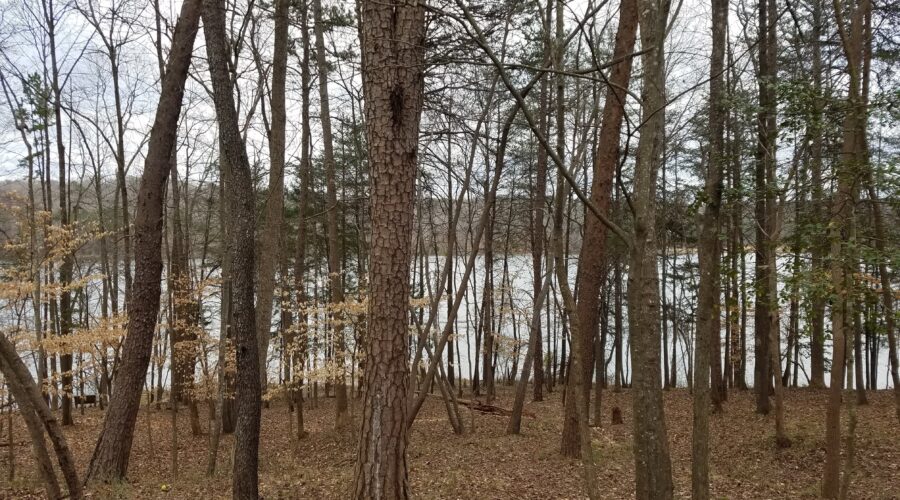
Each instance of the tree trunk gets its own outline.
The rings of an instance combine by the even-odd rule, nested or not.
[[[867,187],[869,202],[872,207],[875,233],[875,246],[879,253],[878,269],[881,286],[881,294],[888,340],[888,354],[890,366],[890,373],[893,385],[897,421],[900,423],[900,368],[898,358],[898,344],[896,335],[895,317],[893,300],[894,296],[891,283],[891,275],[887,265],[887,253],[883,215],[872,177],[871,168],[866,172],[867,182]],[[875,385],[873,379],[873,390]]]
[[[337,199],[335,180],[335,165],[328,88],[328,68],[326,59],[321,0],[312,0],[314,16],[314,31],[320,102],[320,118],[322,127],[323,149],[323,163],[325,172],[327,213],[326,214],[326,231],[327,239],[330,304],[340,304],[344,302],[344,298],[340,236],[338,232],[339,209]],[[341,314],[336,311],[332,313],[333,332],[335,339],[333,354],[337,364],[338,377],[335,381],[336,409],[335,425],[339,428],[349,424],[349,418],[344,364],[346,349],[345,335]]]
[[[271,111],[271,128],[269,136],[269,147],[270,165],[264,221],[259,241],[258,280],[258,303],[256,318],[260,370],[259,375],[261,388],[265,391],[267,383],[267,357],[269,344],[275,284],[276,267],[280,261],[284,198],[285,136],[286,122],[285,90],[288,44],[288,0],[276,0],[275,5],[275,29],[273,45],[272,84],[270,101]]]
[[[655,199],[657,172],[662,158],[665,129],[665,112],[664,36],[668,13],[668,4],[655,0],[641,0],[639,3],[643,77],[642,89],[642,114],[643,126],[638,145],[634,178],[633,202],[634,208],[634,236],[630,250],[630,263],[628,277],[628,316],[632,355],[635,481],[637,499],[669,499],[673,497],[672,472],[662,395],[660,372],[659,303],[659,287],[657,271],[655,223]]]
[[[183,4],[173,37],[158,107],[150,137],[147,155],[139,189],[135,217],[135,282],[139,285],[133,289],[126,336],[122,346],[122,359],[115,379],[113,395],[103,423],[103,428],[87,470],[87,480],[122,480],[127,470],[136,419],[151,353],[160,300],[162,264],[161,255],[163,195],[171,163],[171,156],[174,149],[183,93],[200,14],[200,0],[187,0]]]
[[[618,162],[620,135],[627,89],[630,81],[638,19],[637,0],[623,0],[620,7],[618,27],[612,60],[617,62],[611,69],[593,169],[591,200],[595,207],[605,213],[609,212],[612,185]],[[606,257],[607,228],[590,210],[586,210],[582,249],[590,249],[580,254],[576,279],[579,289],[575,315],[572,319],[578,322],[578,330],[581,336],[583,380],[589,381],[593,362],[593,341],[598,323],[599,297],[604,276],[603,264]],[[578,456],[580,448],[574,400],[567,397],[562,438],[562,453],[567,456]],[[589,395],[590,384],[585,382],[584,389]]]
[[[759,2],[759,44],[759,111],[757,121],[758,144],[755,172],[755,190],[756,242],[755,275],[756,303],[754,321],[754,387],[756,394],[756,413],[768,414],[771,408],[770,393],[772,374],[775,367],[771,365],[770,347],[770,308],[777,307],[777,292],[771,291],[769,275],[777,271],[769,267],[769,253],[774,251],[770,237],[774,221],[770,219],[770,205],[773,201],[772,192],[776,186],[769,184],[770,172],[774,172],[775,150],[777,137],[775,127],[775,52],[776,14],[774,10],[774,0],[764,0]]]
[[[169,266],[170,277],[169,290],[172,301],[170,305],[172,316],[170,331],[172,370],[171,400],[187,403],[191,414],[191,427],[193,435],[200,435],[199,420],[196,402],[194,398],[194,374],[197,356],[197,342],[196,327],[199,320],[199,304],[193,301],[189,271],[189,260],[187,244],[188,239],[182,224],[181,200],[176,155],[173,154],[170,172],[173,204],[172,217],[172,245]]]
[[[539,296],[545,280],[542,276],[542,265],[544,250],[545,231],[544,226],[544,213],[546,209],[547,171],[547,152],[539,143],[537,152],[534,190],[532,198],[531,229],[531,240],[533,283],[533,289],[535,300]],[[533,357],[534,370],[533,401],[542,401],[544,381],[543,352],[541,338],[540,307],[537,311],[538,319],[535,326],[537,330],[531,333],[537,336]],[[539,86],[539,121],[542,133],[547,134],[549,129],[547,116],[548,100],[546,79],[541,79]],[[545,60],[549,59],[550,44],[547,38],[549,27],[545,21],[544,26],[545,38],[543,46]],[[548,0],[546,17],[551,16],[553,0]]]
[[[395,499],[408,498],[410,494],[406,458],[409,386],[408,345],[410,247],[413,219],[419,124],[423,103],[424,79],[425,7],[423,3],[407,0],[394,0],[388,3],[364,0],[358,6],[368,152],[372,178],[371,202],[370,297],[367,329],[369,351],[365,362],[364,401],[355,475],[354,497],[358,499],[380,498]],[[440,362],[441,353],[439,348],[435,354]]]
[[[835,1],[835,16],[846,59],[849,84],[843,127],[840,161],[837,165],[837,191],[833,203],[829,228],[829,238],[831,250],[830,276],[833,296],[832,323],[833,352],[828,404],[826,412],[826,458],[823,473],[822,498],[838,498],[841,490],[841,408],[846,356],[847,331],[852,330],[853,306],[853,277],[858,267],[854,257],[854,243],[851,229],[855,208],[855,190],[861,177],[864,152],[862,140],[866,126],[864,104],[861,94],[860,84],[863,21],[870,7],[869,0],[859,0],[853,7],[849,35],[845,25],[843,7]]]
[[[255,326],[254,289],[255,253],[255,196],[249,163],[239,127],[234,102],[232,82],[228,69],[229,58],[226,33],[224,0],[204,0],[203,7],[204,32],[220,140],[223,151],[222,173],[229,187],[226,194],[230,223],[228,244],[233,259],[232,266],[233,324],[236,349],[236,392],[235,397],[237,414],[232,482],[233,498],[238,499],[258,499],[258,457],[261,403],[261,391],[259,371],[258,338]]]
[[[812,53],[812,74],[814,93],[811,118],[812,136],[810,157],[812,212],[822,214],[827,209],[824,192],[823,172],[824,136],[822,120],[824,97],[822,93],[822,59],[820,46],[822,19],[822,4],[824,0],[813,0],[812,26],[810,38]],[[827,299],[823,292],[814,290],[812,294],[810,316],[810,386],[816,388],[825,388],[824,337],[824,318]],[[810,250],[811,270],[814,275],[826,275],[825,253],[827,249],[827,240],[820,234],[814,234]]]
[[[521,429],[521,418],[523,413],[525,394],[530,373],[531,363],[540,343],[539,327],[541,320],[541,314],[550,286],[552,274],[548,272],[544,277],[542,285],[535,299],[532,311],[532,318],[530,324],[530,334],[528,347],[524,361],[522,372],[516,386],[513,407],[507,427],[506,434],[519,434]]]
[[[311,138],[310,115],[310,48],[308,26],[308,2],[303,1],[300,7],[302,57],[301,78],[301,112],[303,123],[301,130],[300,189],[298,207],[298,223],[294,270],[294,285],[297,303],[297,330],[295,334],[295,345],[291,346],[292,358],[296,366],[291,384],[297,423],[297,437],[305,437],[304,418],[303,377],[308,348],[308,334],[307,317],[303,308],[306,301],[305,283],[306,263],[306,216],[309,193],[310,175],[311,166],[310,161]]]
[[[724,129],[726,114],[723,74],[724,68],[725,32],[728,21],[728,0],[712,0],[712,51],[710,67],[709,126],[709,156],[705,181],[704,202],[700,215],[700,234],[698,243],[700,278],[698,297],[693,388],[692,477],[692,498],[702,500],[709,499],[709,428],[710,380],[721,380],[721,371],[715,362],[710,367],[710,358],[719,356],[719,344],[713,340],[720,336],[720,254],[719,235],[724,166],[727,160],[724,153]],[[719,388],[713,383],[713,400],[718,410],[721,405]]]
[[[82,498],[82,485],[78,477],[75,467],[75,463],[62,430],[59,424],[44,400],[40,390],[32,378],[29,370],[16,352],[13,344],[4,336],[0,335],[0,368],[10,384],[10,388],[20,405],[23,415],[30,412],[43,427],[49,438],[56,454],[57,461],[67,486],[69,498],[78,499]],[[28,425],[33,439],[39,438],[41,442],[39,446],[35,441],[36,448],[43,448],[47,459],[49,455],[46,451],[43,434],[33,428],[35,421]],[[39,460],[43,462],[43,457],[38,456]],[[58,492],[59,488],[57,484],[55,488]],[[53,482],[56,482],[54,474]]]
[[[51,88],[53,96],[53,109],[58,160],[59,204],[59,226],[67,231],[70,220],[68,195],[66,155],[63,134],[61,93],[56,48],[56,17],[53,0],[45,0],[42,4],[44,16],[48,23],[47,32],[50,46],[51,70]],[[71,333],[73,310],[71,292],[69,288],[73,273],[74,257],[72,252],[65,252],[59,267],[59,283],[62,288],[59,299],[59,336],[66,336]],[[62,426],[74,425],[72,414],[72,353],[62,353],[60,357],[60,363],[62,390]]]

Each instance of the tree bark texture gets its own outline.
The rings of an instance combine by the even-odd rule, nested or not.
[[[261,389],[259,371],[258,338],[255,326],[254,283],[255,261],[255,195],[250,166],[240,130],[234,101],[232,81],[228,69],[228,51],[224,0],[204,0],[203,7],[204,32],[220,140],[224,158],[222,173],[229,188],[226,193],[226,201],[229,206],[229,238],[227,243],[232,257],[232,308],[237,370],[235,384],[236,419],[235,428],[235,442],[232,477],[232,494],[235,499],[258,499],[258,458],[261,405]]]
[[[621,127],[624,116],[624,107],[631,74],[638,19],[637,0],[623,0],[620,7],[618,28],[612,60],[617,62],[610,70],[609,81],[593,168],[593,174],[590,197],[592,204],[605,213],[609,211],[613,180],[617,169]],[[607,227],[590,210],[586,210],[584,232],[582,248],[587,250],[580,253],[576,280],[579,288],[574,321],[578,321],[578,329],[584,351],[593,350],[593,340],[597,332],[596,327],[599,323],[598,313],[600,303],[599,296],[605,274],[604,263],[606,251]],[[575,457],[580,453],[577,421],[574,400],[567,397],[566,402],[561,451],[564,455]],[[590,380],[593,357],[582,355],[583,380]],[[590,391],[590,383],[584,383],[584,391]]]
[[[644,123],[639,140],[634,177],[633,203],[634,207],[634,238],[630,253],[627,296],[629,331],[631,335],[635,474],[636,499],[669,499],[673,497],[672,471],[661,388],[660,361],[659,281],[657,271],[655,223],[655,200],[657,173],[663,156],[665,102],[664,39],[668,7],[663,2],[656,0],[642,0],[638,3],[643,70],[642,93],[642,119]]]
[[[415,185],[417,168],[419,123],[423,104],[424,78],[425,4],[416,0],[393,0],[387,2],[364,0],[358,4],[362,53],[364,104],[368,141],[367,145],[372,178],[371,205],[370,293],[362,418],[355,476],[354,497],[358,499],[401,499],[410,497],[406,453],[408,439],[407,418],[409,393],[408,332],[410,284],[409,278]]]

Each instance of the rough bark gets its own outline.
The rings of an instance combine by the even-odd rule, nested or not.
[[[225,159],[222,173],[229,187],[226,198],[229,208],[229,245],[232,258],[233,327],[236,349],[236,367],[235,396],[237,417],[235,427],[235,442],[232,477],[232,492],[235,499],[258,499],[258,459],[261,401],[257,331],[255,327],[254,285],[255,259],[255,196],[250,166],[238,124],[238,119],[234,102],[232,81],[228,69],[229,58],[226,33],[224,0],[204,0],[203,7],[204,32],[215,108],[219,129],[219,137]]]
[[[634,208],[634,237],[630,252],[627,305],[632,357],[635,481],[637,499],[668,499],[673,497],[672,473],[661,388],[660,357],[659,285],[657,272],[655,222],[655,200],[657,173],[663,154],[665,106],[664,43],[668,4],[655,0],[642,0],[638,3],[643,68],[642,89],[642,128],[637,151],[632,199]]]
[[[358,499],[399,499],[410,497],[406,453],[408,438],[407,415],[409,411],[408,325],[410,284],[409,279],[419,124],[423,104],[424,76],[425,4],[413,0],[395,0],[388,2],[364,0],[358,3],[368,152],[372,178],[371,200],[370,297],[367,336],[368,353],[366,358],[362,420],[355,473],[354,497]],[[439,349],[435,355],[439,363],[441,354]]]
[[[593,174],[590,197],[593,204],[601,211],[609,212],[613,181],[619,157],[619,147],[621,128],[624,116],[624,107],[631,74],[633,57],[630,57],[635,45],[638,20],[637,0],[623,0],[620,6],[618,26],[612,60],[619,61],[609,70],[607,95],[604,105],[596,153],[594,157]],[[604,276],[604,260],[606,256],[607,228],[589,209],[586,213],[582,247],[589,250],[580,254],[576,279],[579,289],[574,319],[578,324],[584,351],[593,350],[593,341],[598,323],[599,296]],[[562,453],[567,456],[577,456],[580,449],[576,416],[574,410],[574,401],[567,397],[562,440]],[[592,356],[583,356],[584,362],[582,366],[584,380],[590,380]],[[591,384],[585,384],[584,390],[589,391]]]
[[[105,416],[102,430],[87,471],[87,480],[122,480],[126,474],[139,404],[152,349],[153,340],[160,300],[162,265],[161,253],[163,196],[174,150],[184,88],[200,14],[200,0],[188,0],[183,3],[180,16],[176,24],[157,110],[150,136],[148,150],[137,199],[135,218],[135,281],[138,285],[131,292],[132,301],[126,335],[110,405]]]

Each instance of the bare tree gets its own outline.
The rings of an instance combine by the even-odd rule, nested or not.
[[[161,256],[163,195],[171,164],[185,84],[200,15],[200,0],[188,0],[183,3],[180,16],[176,25],[151,135],[139,192],[135,217],[135,280],[139,285],[132,291],[133,303],[129,311],[129,321],[118,374],[115,380],[113,396],[104,419],[103,428],[88,467],[87,480],[122,480],[127,471],[135,423],[150,357],[160,301],[162,262]]]
[[[659,304],[659,291],[656,258],[655,215],[655,199],[657,172],[663,155],[665,104],[664,44],[669,3],[656,0],[640,0],[638,4],[642,57],[642,125],[635,166],[632,198],[634,225],[634,237],[630,252],[627,301],[629,330],[633,364],[633,404],[635,475],[636,497],[640,499],[664,499],[673,497],[672,473],[662,396],[660,375]]]
[[[235,448],[232,477],[233,499],[258,499],[258,457],[261,408],[261,390],[259,370],[258,339],[255,323],[254,289],[255,257],[255,197],[250,166],[238,122],[233,93],[233,85],[228,66],[230,57],[227,41],[224,0],[203,0],[204,31],[214,102],[219,129],[220,144],[223,149],[222,173],[228,186],[226,201],[229,206],[229,239],[227,243],[232,257],[233,326],[236,340],[236,395],[237,417],[235,429]]]
[[[638,20],[637,0],[623,0],[620,5],[618,25],[613,53],[612,66],[608,79],[607,92],[594,162],[591,190],[591,203],[605,213],[609,212],[613,181],[619,160],[621,127],[624,120],[626,93],[630,80]],[[572,320],[579,322],[579,331],[585,346],[593,340],[599,320],[598,315],[600,304],[599,296],[605,275],[604,262],[607,255],[606,251],[607,227],[588,210],[585,215],[585,224],[582,248],[588,249],[579,255],[577,278],[579,289],[576,313]],[[574,404],[567,397],[561,449],[564,455],[576,457],[580,449]],[[590,381],[590,371],[588,367],[583,367],[583,377]],[[585,389],[590,390],[590,384],[585,384]]]
[[[275,31],[270,104],[271,108],[271,125],[269,135],[270,168],[263,226],[259,239],[258,300],[256,323],[259,343],[260,385],[265,390],[267,378],[267,360],[272,314],[276,267],[280,259],[284,200],[285,134],[286,123],[285,90],[287,67],[288,37],[288,0],[278,0],[275,5]]]
[[[327,208],[326,219],[326,229],[328,244],[328,263],[330,302],[334,304],[344,303],[344,296],[341,253],[342,247],[338,231],[338,224],[340,209],[337,202],[337,190],[335,178],[335,163],[328,88],[328,67],[326,59],[324,36],[324,25],[321,0],[312,0],[314,20],[315,49],[317,66],[320,101],[320,115],[324,145],[323,158],[325,172]],[[338,373],[335,383],[337,413],[335,419],[335,427],[342,427],[349,424],[345,367],[346,345],[344,327],[340,312],[336,310],[332,312],[333,318],[335,341],[333,348],[333,354]]]
[[[719,356],[719,344],[712,339],[720,335],[720,252],[719,237],[724,165],[726,161],[724,150],[724,130],[726,115],[724,88],[724,62],[728,8],[727,0],[712,0],[712,53],[710,67],[709,126],[709,150],[705,183],[703,211],[700,216],[701,231],[699,245],[700,280],[698,297],[696,345],[695,350],[692,449],[692,497],[699,500],[709,499],[709,426],[710,378],[717,380],[713,373],[722,374],[716,366],[710,367],[710,356]],[[721,405],[719,397],[714,397],[717,406]]]

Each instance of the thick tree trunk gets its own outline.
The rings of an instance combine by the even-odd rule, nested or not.
[[[122,356],[114,385],[113,395],[103,423],[103,428],[87,470],[87,480],[122,480],[127,470],[136,419],[151,353],[160,300],[162,265],[161,255],[163,195],[171,163],[171,156],[174,149],[183,93],[200,14],[200,0],[187,0],[183,4],[173,37],[158,107],[150,137],[146,161],[137,200],[135,219],[135,280],[138,286],[133,289],[126,336],[122,346]]]
[[[369,159],[372,177],[371,210],[372,223],[369,312],[367,330],[369,351],[365,363],[364,401],[355,475],[354,497],[358,499],[401,499],[410,497],[406,453],[408,439],[407,414],[409,410],[408,319],[410,253],[417,161],[419,123],[423,104],[424,76],[425,4],[413,0],[395,0],[388,2],[364,0],[359,5],[363,84]],[[439,348],[435,354],[440,362],[441,353]]]

